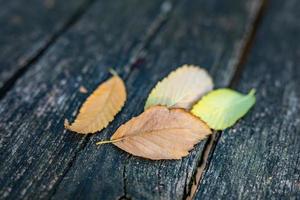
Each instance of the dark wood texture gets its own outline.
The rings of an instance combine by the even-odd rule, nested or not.
[[[181,65],[187,63],[197,64],[207,68],[213,74],[217,86],[226,86],[233,75],[245,42],[255,16],[260,5],[259,1],[241,1],[237,0],[217,1],[193,0],[195,1],[181,1],[176,4],[169,20],[149,45],[146,45],[137,58],[138,62],[131,66],[131,72],[128,76],[121,67],[119,71],[125,79],[128,91],[128,100],[125,107],[110,126],[99,134],[89,137],[86,146],[78,153],[74,163],[64,177],[53,196],[54,199],[116,199],[120,198],[137,199],[181,199],[185,198],[200,160],[205,142],[201,142],[189,156],[179,161],[151,161],[131,156],[125,152],[112,145],[96,146],[95,142],[110,137],[119,125],[142,112],[147,95],[156,82],[162,78],[172,70]]]
[[[153,0],[149,1],[131,0],[66,0],[39,0],[21,1],[0,1],[0,145],[0,199],[185,199],[190,191],[197,168],[202,161],[207,141],[200,142],[187,158],[177,161],[152,161],[132,156],[112,145],[95,146],[96,141],[109,138],[120,125],[143,111],[144,104],[149,92],[156,83],[171,71],[183,64],[195,64],[204,67],[212,74],[216,87],[225,87],[230,84],[240,91],[246,92],[252,88],[257,88],[257,105],[236,126],[218,134],[208,159],[206,168],[194,199],[298,199],[300,195],[300,114],[300,80],[300,48],[298,44],[300,40],[300,2],[296,0],[269,0],[265,14],[252,50],[248,52],[256,20],[263,1],[259,0]],[[88,94],[79,93],[80,86],[86,87],[89,93],[110,76],[108,67],[114,67],[127,84],[128,99],[123,110],[106,129],[94,135],[83,136],[64,130],[63,123],[65,118],[72,120]],[[244,67],[244,58],[247,53],[252,53]]]
[[[42,51],[46,46],[50,44],[55,37],[57,37],[64,28],[66,26],[74,20],[77,15],[79,15],[90,2],[89,0],[8,0],[1,0],[0,3],[1,7],[0,12],[0,88],[10,79],[12,78],[17,71],[24,67]]]
[[[249,61],[246,65],[237,89],[246,93],[250,88],[257,88],[257,102],[254,109],[233,128],[223,132],[211,157],[210,165],[204,176],[195,199],[300,199],[300,86],[300,70],[299,66],[300,60],[300,48],[299,44],[300,36],[300,1],[296,0],[283,1],[279,0],[270,0],[268,6],[267,12],[257,36]]]
[[[116,0],[114,1],[99,1],[94,4],[87,14],[68,31],[53,45],[49,48],[36,64],[35,64],[17,81],[15,85],[0,102],[0,131],[1,135],[0,146],[0,199],[41,199],[50,198],[64,175],[71,166],[76,155],[85,145],[86,137],[65,131],[63,127],[63,119],[76,114],[78,108],[87,95],[79,93],[78,89],[82,84],[91,92],[97,85],[108,77],[108,67],[115,66],[124,66],[130,58],[134,58],[136,49],[142,47],[137,44],[146,44],[148,39],[159,27],[170,10],[170,4],[163,4],[161,0],[139,2],[139,0]],[[122,178],[116,175],[115,179],[121,178],[116,183],[112,191],[123,191]],[[118,151],[115,155],[116,162],[114,167],[119,167],[117,162],[122,162],[121,155]],[[104,166],[104,163],[96,163]],[[115,172],[111,168],[110,173]],[[84,167],[91,167],[86,165]]]

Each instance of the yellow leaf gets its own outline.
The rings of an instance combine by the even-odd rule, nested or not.
[[[166,106],[170,108],[183,108],[189,110],[194,103],[206,93],[213,89],[213,84],[212,79],[206,71],[207,70],[191,65],[185,65],[172,72],[165,78],[162,81],[158,82],[154,89],[153,88],[146,102],[145,109],[155,105],[162,105]]]
[[[126,100],[126,92],[125,85],[122,79],[119,76],[115,75],[110,79],[98,86],[98,88],[89,96],[80,109],[79,113],[74,121],[71,125],[66,119],[65,122],[65,128],[75,132],[83,134],[94,133],[101,130],[107,126],[114,118],[114,117],[121,109],[123,107]]]
[[[189,152],[194,146],[197,143],[208,136],[211,132],[210,128],[198,118],[183,109],[169,109],[164,106],[153,106],[145,111],[140,115],[132,119],[120,127],[116,131],[109,141],[101,141],[96,144],[112,143],[125,151],[134,155],[154,160],[167,159],[180,159],[185,156],[187,156]]]
[[[235,124],[235,122],[247,113],[250,108],[254,105],[255,101],[255,90],[251,90],[248,95],[244,95],[235,91],[230,89],[225,88],[223,89],[218,89],[213,91],[209,93],[200,100],[193,108],[191,112],[195,115],[199,117],[209,125],[212,129],[219,130],[223,130]]]

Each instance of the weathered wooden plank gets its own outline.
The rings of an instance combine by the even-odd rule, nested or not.
[[[86,146],[78,155],[74,163],[62,181],[52,199],[115,199],[119,198],[138,199],[184,199],[189,188],[193,174],[197,168],[205,142],[200,143],[188,157],[179,161],[151,161],[131,156],[112,145],[96,147],[95,142],[110,137],[119,125],[142,112],[148,93],[156,82],[178,66],[188,62],[206,67],[213,74],[217,87],[227,85],[233,74],[247,34],[260,5],[260,1],[248,1],[230,0],[222,1],[191,0],[187,1],[180,1],[171,16],[169,21],[157,35],[149,46],[143,52],[140,65],[135,66],[126,80],[128,91],[128,102],[121,113],[108,128],[97,135],[92,135]],[[122,190],[118,190],[121,185]]]
[[[271,0],[268,5],[266,16],[258,32],[249,61],[246,65],[237,89],[245,92],[252,88],[257,88],[257,102],[253,110],[233,128],[223,132],[214,152],[209,166],[200,185],[196,199],[299,199],[300,195],[300,106],[300,70],[299,66],[300,60],[300,47],[297,42],[300,38],[300,26],[299,22],[300,16],[300,2],[296,0],[283,1],[277,0]]]
[[[0,10],[0,83],[0,88],[19,70],[24,67],[46,46],[62,31],[67,24],[71,23],[75,16],[80,14],[86,6],[90,4],[90,0],[66,0],[62,1],[56,0],[28,0],[24,1],[20,0],[10,0],[8,1],[4,0],[0,2],[1,5]]]
[[[42,58],[28,70],[26,74],[19,79],[14,86],[0,102],[0,152],[0,199],[41,199],[50,198],[55,191],[58,183],[72,164],[77,152],[84,146],[87,138],[83,136],[64,131],[63,124],[63,119],[74,114],[87,95],[79,93],[78,89],[82,84],[90,91],[97,87],[97,85],[108,77],[108,67],[115,66],[122,66],[129,62],[128,58],[134,57],[136,49],[147,44],[147,40],[157,30],[170,9],[169,4],[164,4],[161,0],[145,1],[142,5],[139,0],[117,0],[113,1],[98,1],[93,6],[72,28],[59,38],[57,42],[47,50]],[[122,190],[123,186],[116,183],[113,189],[117,191]],[[115,180],[122,179],[122,174],[115,174]],[[120,162],[122,161],[117,157],[113,157]]]

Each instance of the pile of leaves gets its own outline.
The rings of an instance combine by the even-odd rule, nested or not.
[[[99,144],[111,143],[131,154],[142,157],[154,160],[167,159],[179,159],[188,155],[190,150],[200,141],[212,134],[212,130],[223,130],[232,126],[242,117],[246,114],[251,107],[255,104],[255,90],[251,90],[247,96],[227,88],[213,90],[213,83],[212,79],[205,69],[191,65],[184,65],[171,73],[153,88],[147,99],[144,112],[119,127],[109,140],[97,142]],[[100,85],[88,98],[82,106],[75,120],[72,124],[65,120],[65,127],[74,132],[83,134],[94,133],[103,129],[111,122],[124,105],[126,100],[126,91],[124,82],[115,72],[110,79]]]

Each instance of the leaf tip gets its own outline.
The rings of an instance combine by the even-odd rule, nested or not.
[[[65,129],[71,130],[70,129],[70,127],[71,125],[68,120],[69,119],[65,119],[64,121],[64,125]]]
[[[255,93],[256,95],[256,89],[252,88],[249,93],[248,95],[253,99],[253,102],[251,108],[256,102],[256,98]]]
[[[252,88],[249,93],[249,95],[254,96],[255,96],[256,92],[256,89]]]

